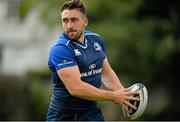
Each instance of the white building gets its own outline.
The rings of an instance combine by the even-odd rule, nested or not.
[[[29,70],[35,70],[47,67],[48,55],[50,49],[53,44],[57,41],[59,34],[61,30],[56,28],[57,29],[51,29],[46,26],[42,23],[40,17],[39,19],[39,15],[38,10],[33,9],[28,15],[22,23],[17,16],[11,16],[15,14],[16,13],[12,13],[13,11],[13,7],[17,6],[13,4],[18,4],[18,0],[0,0],[0,73],[3,74],[23,75],[24,74]],[[12,2],[12,1],[16,1],[17,2]]]

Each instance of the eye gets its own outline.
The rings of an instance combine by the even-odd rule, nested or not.
[[[68,19],[66,18],[65,17],[62,21],[64,22],[62,23],[68,23]]]
[[[79,20],[76,18],[72,18],[71,21],[73,22],[77,22]]]

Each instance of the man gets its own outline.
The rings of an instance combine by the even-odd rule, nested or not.
[[[113,71],[108,62],[105,52],[105,48],[103,43],[103,39],[99,35],[85,30],[88,24],[88,20],[86,16],[86,8],[82,0],[72,0],[65,3],[64,4],[61,10],[61,16],[62,24],[64,31],[60,36],[57,44],[53,46],[50,52],[49,57],[49,68],[51,72],[52,76],[53,86],[53,94],[50,103],[46,119],[47,121],[56,120],[68,121],[72,120],[81,121],[92,121],[99,120],[103,122],[104,118],[98,106],[96,101],[111,101],[115,103],[119,104],[127,110],[128,105],[134,109],[137,108],[127,101],[130,100],[139,100],[133,97],[135,93],[123,87],[114,71]],[[101,82],[105,83],[103,84],[110,90],[104,90],[100,89]],[[101,81],[101,76],[102,74],[108,78],[109,81]]]

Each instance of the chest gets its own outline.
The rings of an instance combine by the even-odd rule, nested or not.
[[[86,48],[81,47],[80,45],[74,44],[73,49],[75,54],[75,58],[77,63],[80,70],[80,72],[82,72],[89,71],[89,70],[102,68],[103,61],[105,57],[105,54],[103,50],[101,44],[95,41],[93,42],[87,42]]]

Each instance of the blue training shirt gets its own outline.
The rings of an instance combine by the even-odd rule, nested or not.
[[[70,94],[66,88],[62,81],[59,77],[57,73],[57,71],[63,68],[75,66],[78,66],[81,74],[81,79],[82,81],[94,86],[98,88],[101,86],[101,77],[103,61],[104,60],[106,56],[105,51],[103,40],[98,34],[87,31],[84,32],[85,38],[84,44],[80,43],[79,41],[75,42],[68,39],[67,35],[64,33],[61,34],[57,43],[52,48],[49,55],[49,62],[48,60],[49,69],[51,73],[53,84],[53,94],[51,98],[50,105],[51,108],[58,110],[84,110],[89,108],[96,104],[96,102],[75,97]]]

